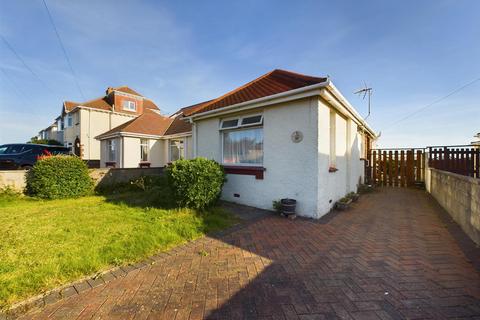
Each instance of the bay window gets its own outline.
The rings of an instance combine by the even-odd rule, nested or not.
[[[115,162],[116,160],[116,141],[113,139],[109,140],[107,140],[107,158],[109,162]]]
[[[254,165],[258,166],[263,164],[263,127],[261,126],[263,122],[263,115],[256,115],[235,119],[223,120],[221,124],[221,132],[223,144],[223,151],[222,160],[223,164],[234,165]]]

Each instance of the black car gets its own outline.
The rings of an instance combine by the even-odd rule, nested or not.
[[[70,149],[66,147],[60,146],[33,144],[8,144],[4,145],[0,145],[0,170],[17,170],[30,169],[36,162],[39,156],[46,155],[66,154],[70,154]]]

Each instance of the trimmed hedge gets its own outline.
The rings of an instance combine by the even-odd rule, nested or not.
[[[28,173],[26,179],[26,190],[28,194],[42,198],[49,199],[74,198],[92,194],[94,185],[93,181],[89,175],[89,171],[87,165],[79,158],[75,156],[58,155],[54,156],[49,156],[40,158]]]
[[[177,204],[181,207],[187,207],[197,209],[203,209],[216,203],[220,196],[224,182],[226,182],[224,170],[217,162],[203,158],[197,158],[189,160],[180,159],[176,161],[166,169],[169,185],[172,190]]]

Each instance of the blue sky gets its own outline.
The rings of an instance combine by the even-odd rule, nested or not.
[[[181,107],[216,97],[275,68],[280,68],[318,76],[329,75],[334,83],[361,114],[366,114],[366,102],[352,93],[365,82],[373,87],[371,125],[377,131],[382,131],[379,146],[403,147],[470,143],[475,132],[480,132],[480,81],[435,105],[396,125],[391,124],[480,76],[480,1],[473,0],[431,1],[197,1],[62,1],[46,0],[69,56],[84,95],[88,100],[102,95],[108,86],[128,85],[156,102],[165,114],[171,113]],[[26,141],[47,125],[59,114],[63,100],[82,101],[41,0],[0,1],[0,32],[41,80],[33,76],[0,40],[0,143]]]

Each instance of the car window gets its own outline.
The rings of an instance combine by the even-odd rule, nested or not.
[[[6,154],[17,154],[22,152],[24,148],[24,146],[22,145],[10,145],[8,149],[6,150]]]
[[[0,154],[5,154],[8,152],[6,152],[9,146],[8,146],[2,145],[4,146],[0,146]]]

